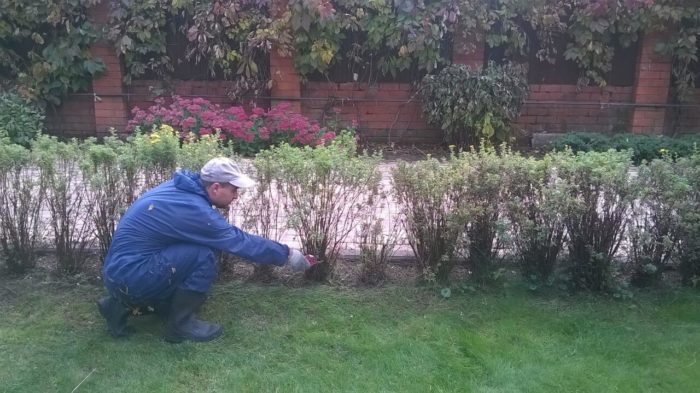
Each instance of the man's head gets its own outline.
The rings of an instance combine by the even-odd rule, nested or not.
[[[255,182],[241,171],[240,167],[231,159],[224,157],[218,157],[211,160],[204,165],[200,172],[201,178],[205,188],[211,201],[216,207],[223,208],[229,206],[231,202],[237,198],[239,188],[248,188],[254,186]]]

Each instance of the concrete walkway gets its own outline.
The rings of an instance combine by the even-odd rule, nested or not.
[[[396,243],[393,258],[398,259],[413,258],[413,251],[408,243],[404,229],[400,222],[399,207],[392,198],[388,198],[385,203],[382,203],[376,215],[382,222],[384,235],[393,239]],[[239,201],[232,205],[229,214],[229,221],[241,228],[245,229],[244,224],[245,214],[242,209],[256,202],[252,200],[252,193],[244,193]],[[359,255],[360,245],[360,236],[356,228],[347,237],[341,245],[340,255],[346,258],[354,258]],[[391,171],[397,165],[398,161],[384,161],[379,164],[379,170],[382,176],[381,185],[385,191],[390,191],[392,186],[391,181]],[[298,234],[290,229],[285,229],[279,241],[292,247],[300,247],[300,240]],[[278,227],[284,224],[285,217],[281,217]]]

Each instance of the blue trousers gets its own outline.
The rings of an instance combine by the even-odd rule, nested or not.
[[[191,244],[177,244],[168,247],[148,259],[123,277],[104,277],[105,285],[110,294],[124,304],[131,306],[167,303],[177,289],[184,289],[197,292],[205,293],[209,291],[217,275],[217,260],[212,249],[202,246]]]

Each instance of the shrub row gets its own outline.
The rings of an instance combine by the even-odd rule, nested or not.
[[[513,258],[526,278],[536,285],[548,284],[558,279],[572,287],[597,291],[611,290],[617,283],[617,276],[644,286],[658,281],[665,270],[678,267],[685,283],[694,285],[700,276],[700,261],[698,251],[700,212],[700,154],[674,160],[667,156],[636,167],[632,164],[631,153],[613,151],[575,153],[569,150],[547,154],[542,158],[524,157],[505,148],[498,151],[486,148],[455,154],[442,163],[432,158],[421,162],[400,164],[393,175],[395,192],[402,207],[409,242],[427,279],[445,278],[456,262],[465,261],[473,277],[482,283],[500,276],[504,258]]]
[[[643,286],[660,281],[663,271],[678,269],[685,283],[694,285],[700,276],[700,154],[674,159],[667,156],[634,167],[630,152],[554,152],[540,158],[524,157],[505,148],[484,148],[455,153],[441,161],[431,158],[413,163],[401,163],[393,170],[391,187],[380,180],[379,155],[359,154],[353,135],[345,134],[323,145],[299,148],[284,144],[262,152],[248,164],[259,185],[240,200],[241,227],[279,241],[289,231],[295,231],[305,252],[317,255],[325,262],[306,273],[309,278],[323,280],[333,273],[342,247],[353,233],[359,240],[362,277],[367,282],[379,282],[402,229],[415,255],[416,264],[425,281],[445,281],[456,264],[465,263],[476,283],[487,283],[500,275],[509,261],[515,261],[523,275],[536,286],[560,280],[574,288],[602,291],[612,289],[621,278]],[[65,143],[43,135],[29,149],[5,140],[0,145],[0,239],[7,267],[18,272],[31,268],[38,243],[45,237],[52,240],[60,270],[71,274],[83,270],[87,249],[98,247],[104,255],[120,215],[143,191],[169,178],[176,168],[196,170],[214,156],[233,155],[216,134],[181,141],[177,132],[164,124],[149,134],[138,134],[124,141],[112,136],[97,144],[94,140]]]
[[[32,143],[31,149],[12,143],[5,137],[0,144],[0,240],[7,268],[19,274],[34,266],[37,248],[48,238],[56,252],[59,271],[71,274],[83,271],[90,249],[98,248],[105,256],[120,216],[139,195],[169,178],[176,169],[197,171],[210,159],[217,156],[234,156],[231,147],[225,147],[218,133],[195,137],[192,133],[184,141],[170,125],[161,125],[148,134],[138,133],[124,141],[112,135],[99,144],[94,140],[62,142],[53,137],[42,135]],[[370,220],[382,198],[378,166],[379,156],[358,155],[354,134],[344,133],[339,137],[320,146],[299,148],[284,144],[267,150],[251,161],[249,170],[258,181],[258,187],[246,196],[239,207],[244,217],[241,225],[247,229],[276,240],[281,240],[287,228],[298,234],[305,252],[319,255],[325,263],[307,273],[310,278],[325,279],[334,269],[341,245],[356,228],[359,217]]]

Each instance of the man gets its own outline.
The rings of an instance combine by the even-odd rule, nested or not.
[[[126,324],[130,309],[149,307],[166,316],[164,335],[166,341],[172,342],[213,340],[223,332],[221,326],[198,320],[194,313],[204,302],[217,273],[215,250],[227,252],[257,263],[281,266],[288,264],[294,271],[303,271],[316,263],[315,259],[285,245],[245,232],[230,224],[213,206],[224,209],[237,198],[239,189],[251,187],[256,183],[243,173],[237,164],[228,158],[221,157],[210,160],[201,170],[199,174],[181,171],[175,173],[172,179],[147,192],[134,203],[120,220],[103,267],[103,281],[110,295],[98,301],[99,312],[106,319],[108,332],[116,337],[126,336],[133,332]]]

